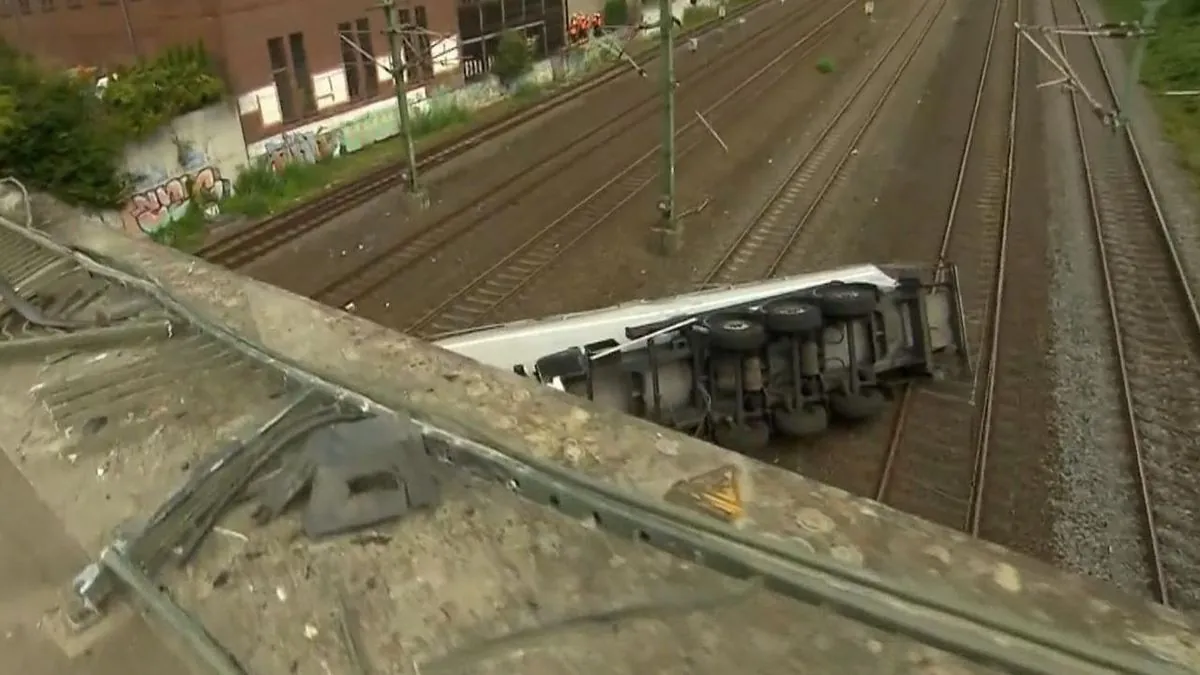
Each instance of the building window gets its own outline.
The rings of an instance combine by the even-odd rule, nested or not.
[[[419,70],[423,79],[432,79],[434,72],[433,66],[430,34],[425,6],[419,5],[414,8],[416,28],[416,44],[421,57],[418,63]]]
[[[302,107],[306,115],[314,114],[317,110],[313,79],[308,65],[303,33],[293,33],[288,36],[293,70],[297,86],[301,94]]]
[[[405,66],[405,81],[424,80],[432,78],[433,68],[426,8],[422,5],[417,5],[411,12],[407,9],[398,10],[399,27],[406,39],[403,40],[403,50]]]
[[[283,38],[278,37],[267,39],[268,55],[274,83],[276,88],[282,119],[286,122],[293,121],[317,112],[314,89],[311,75],[308,65],[302,32],[288,35],[286,46]]]
[[[268,50],[273,79],[276,89],[283,121],[290,121],[299,117],[295,102],[295,92],[293,87],[291,73],[288,67],[286,52],[282,38],[277,37],[268,39]]]
[[[377,67],[368,18],[359,18],[354,23],[346,22],[338,23],[339,39],[349,98],[355,100],[374,97],[378,92],[378,82]]]

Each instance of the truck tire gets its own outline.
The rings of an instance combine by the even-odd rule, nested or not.
[[[739,424],[729,423],[721,423],[714,428],[714,440],[717,445],[740,453],[751,454],[762,451],[768,447],[770,440],[770,429],[766,424],[758,423]]]
[[[707,316],[702,321],[702,325],[707,329],[711,343],[717,349],[736,352],[748,352],[755,351],[763,347],[766,342],[766,330],[762,324],[743,314],[731,313],[719,313]]]
[[[879,300],[879,291],[874,285],[865,283],[837,283],[816,289],[815,296],[824,315],[833,319],[853,319],[862,318],[870,315],[876,310]]]
[[[773,419],[775,426],[781,434],[793,438],[804,438],[819,435],[827,429],[829,424],[829,412],[823,405],[815,404],[808,404],[794,410],[778,408],[773,412]]]
[[[835,392],[830,394],[830,406],[833,412],[842,418],[851,421],[862,421],[875,417],[885,409],[888,402],[882,391],[873,387],[863,389],[856,393],[846,392]]]
[[[766,328],[773,332],[787,334],[807,333],[819,330],[823,325],[823,319],[820,307],[816,305],[798,300],[784,299],[769,303],[764,307]]]

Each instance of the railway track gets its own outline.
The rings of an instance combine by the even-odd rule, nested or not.
[[[950,205],[935,256],[938,261],[953,259],[966,273],[961,280],[969,343],[975,355],[974,377],[962,391],[937,392],[908,386],[902,392],[874,494],[875,499],[910,513],[977,535],[980,529],[991,433],[992,405],[996,388],[996,362],[1002,337],[1010,337],[1005,322],[1008,251],[1017,124],[1017,98],[1020,55],[1014,23],[1020,19],[1020,0],[995,0],[985,51]]]
[[[990,54],[976,101],[945,233],[938,254],[939,260],[954,258],[967,273],[963,280],[970,340],[977,354],[974,378],[961,390],[903,389],[874,497],[899,509],[993,540],[1003,540],[1022,492],[1021,473],[1012,467],[1001,482],[989,481],[989,467],[1020,450],[1030,430],[1012,422],[998,426],[998,418],[1021,418],[1020,402],[997,403],[1004,393],[1028,389],[1031,316],[1027,301],[1037,261],[1022,260],[1010,253],[1010,242],[1038,235],[1039,225],[1011,221],[1016,150],[1019,131],[1017,99],[1022,63],[1015,37],[997,42],[996,28],[1021,21],[1019,1],[999,0],[988,45]],[[1072,109],[1109,309],[1125,423],[1131,490],[1138,495],[1148,594],[1164,604],[1171,604],[1172,577],[1162,555],[1162,525],[1155,507],[1155,488],[1171,481],[1155,473],[1153,457],[1184,457],[1190,445],[1188,427],[1200,412],[1200,393],[1193,383],[1200,372],[1200,315],[1135,143],[1126,129],[1115,135],[1097,116],[1082,110],[1072,98]],[[1094,39],[1089,49],[1066,40],[1061,45],[1088,86],[1101,90],[1111,106],[1116,100],[1115,88]],[[1062,4],[1054,3],[1059,25],[1088,22],[1078,0],[1069,0],[1074,16],[1063,16]],[[1008,125],[986,120],[988,109],[995,116],[1001,95],[1010,98]],[[964,224],[963,195],[975,195],[974,224]],[[1002,83],[988,68],[1000,74],[1011,52],[1011,78]],[[1006,4],[1017,17],[997,21]],[[1176,484],[1194,496],[1194,487]]]
[[[601,202],[584,204],[583,217],[552,222],[503,259],[462,288],[412,322],[407,331],[427,336],[456,332],[482,323],[498,307],[516,294],[576,243],[585,237],[638,193],[653,184],[659,168],[654,161],[656,150],[652,148],[607,185],[601,187],[593,196],[615,189],[609,198]],[[883,52],[837,115],[840,119],[859,102],[864,91],[875,93],[883,100],[887,97],[931,27],[944,2],[929,2],[913,15],[905,28]],[[695,120],[681,127],[680,157],[685,156],[708,140],[705,130]],[[798,42],[740,84],[702,113],[706,116],[759,78],[797,46]],[[894,71],[882,67],[904,45],[910,48]],[[766,91],[793,67],[788,65],[783,71],[765,79],[759,89]],[[838,169],[847,161],[851,147],[846,147]],[[877,75],[884,71],[892,77],[881,82]],[[870,120],[882,105],[882,101],[876,101]],[[829,129],[821,138],[832,138],[835,130]],[[851,146],[863,132],[861,128],[851,141]],[[849,6],[843,6],[838,13],[846,11]],[[869,126],[870,119],[861,126]]]
[[[859,142],[881,112],[946,5],[945,0],[932,0],[922,4],[899,34],[883,51],[857,84],[850,95],[835,111],[809,148],[716,263],[695,280],[698,286],[745,282],[773,276],[851,158]]]
[[[656,144],[652,141],[636,145],[639,154],[613,172],[603,184],[548,223],[530,232],[522,242],[466,283],[461,284],[429,304],[415,319],[408,319],[407,331],[424,336],[440,335],[477,325],[485,320],[491,312],[517,293],[575,244],[619,213],[636,197],[649,197],[660,169]],[[780,79],[811,62],[807,58],[833,30],[834,21],[852,11],[856,4],[849,2],[841,5],[814,25],[810,21],[804,30],[789,30],[785,25],[777,40],[778,50],[770,44],[762,46],[762,53],[769,57],[767,61],[750,62],[728,72],[728,83],[710,82],[709,91],[718,96],[697,111],[713,124],[719,124],[725,116],[744,110],[744,102],[755,100],[776,88]],[[678,155],[681,160],[716,142],[697,117],[677,127]]]
[[[658,126],[646,123],[659,113],[660,97],[649,86],[640,103],[611,119],[602,133],[578,133],[573,152],[546,155],[542,162],[516,172],[514,180],[501,182],[495,189],[377,253],[362,264],[323,285],[311,295],[330,306],[342,306],[373,293],[482,228],[493,226],[502,212],[552,199],[555,190],[565,189],[552,178],[580,161],[592,165],[581,168],[595,179],[575,181],[591,194],[580,194],[580,202],[557,217],[545,232],[561,230],[561,220],[603,213],[602,202],[613,208],[612,195],[633,196],[640,188],[647,157],[654,153],[641,154],[640,148],[653,148],[658,139]],[[793,12],[785,19],[745,37],[735,48],[699,65],[681,80],[697,82],[697,89],[681,88],[680,108],[704,106],[705,96],[725,92],[718,102],[703,109],[710,112],[734,98],[729,91],[744,91],[756,78],[744,78],[745,56],[761,48],[765,40],[786,40],[773,64],[781,63],[784,54],[799,59],[797,48],[807,53],[828,35],[835,20],[851,11],[851,2],[838,2],[831,13],[824,6],[816,11]],[[629,153],[603,150],[617,147],[617,140],[637,152],[629,163]],[[693,120],[676,131],[681,136],[696,125]],[[597,148],[603,154],[597,159]]]
[[[1197,523],[1187,514],[1194,506],[1197,492],[1191,472],[1195,453],[1194,431],[1200,416],[1200,314],[1172,235],[1133,135],[1127,127],[1114,132],[1072,98],[1075,132],[1081,151],[1082,169],[1108,307],[1125,435],[1124,449],[1130,469],[1130,486],[1144,511],[1143,524],[1148,593],[1162,604],[1196,608],[1200,603],[1199,555],[1190,541]],[[1082,82],[1108,107],[1119,108],[1112,76],[1095,38],[1075,38],[1060,42]],[[1059,24],[1091,22],[1079,0],[1061,0],[1051,4]],[[1162,540],[1171,540],[1169,556]]]
[[[327,221],[401,184],[405,175],[404,163],[392,163],[374,170],[359,179],[334,187],[313,200],[238,230],[198,250],[195,255],[211,262],[233,269],[241,268],[281,246],[314,230]],[[418,159],[419,169],[425,171],[537,117],[578,99],[629,73],[629,64],[619,63],[580,85],[564,91],[513,116],[502,119],[464,138],[453,139],[425,151]],[[544,149],[543,160],[561,156],[563,147],[572,158],[584,152],[577,142],[579,138],[591,138],[625,122],[631,114],[643,119],[658,98],[649,89],[647,95],[635,97],[633,104],[626,104],[628,96],[615,96],[600,101],[597,106],[599,123],[581,133],[578,129],[564,138],[565,144],[551,144]],[[460,212],[473,208],[475,203],[527,176],[526,171],[513,171],[479,198],[461,200],[464,205]],[[688,40],[720,29],[723,24],[713,23],[685,33],[676,42],[677,46]],[[761,1],[747,4],[731,13],[726,21],[737,19],[770,4]],[[744,41],[749,44],[766,32],[778,29],[777,23],[769,23]],[[658,58],[656,51],[637,59],[642,68]],[[684,62],[679,70],[682,78],[689,78],[691,66]]]

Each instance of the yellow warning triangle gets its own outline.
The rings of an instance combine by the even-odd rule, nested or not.
[[[744,515],[744,506],[740,485],[739,469],[733,465],[728,465],[682,480],[674,484],[664,496],[668,501],[700,510],[705,513],[729,521],[737,520]]]

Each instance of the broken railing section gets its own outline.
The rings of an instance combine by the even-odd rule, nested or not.
[[[96,563],[88,566],[73,581],[74,601],[68,616],[78,628],[97,620],[123,577],[109,562],[114,559],[150,579],[170,563],[181,567],[189,563],[210,532],[233,506],[251,500],[258,502],[253,519],[265,525],[307,495],[302,520],[305,533],[312,538],[324,538],[364,528],[403,516],[413,510],[434,504],[440,495],[433,462],[426,452],[420,429],[404,416],[389,414],[371,415],[325,395],[306,391],[294,397],[276,416],[223,447],[198,464],[144,524],[126,524]]]
[[[74,261],[47,250],[13,232],[0,229],[0,359],[37,358],[68,351],[95,350],[149,340],[170,338],[173,333],[171,319],[148,297],[124,288],[108,279],[88,274]]]

